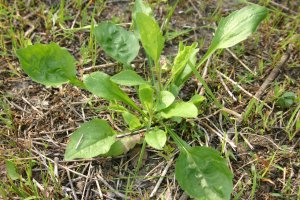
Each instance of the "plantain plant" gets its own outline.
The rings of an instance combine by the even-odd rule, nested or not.
[[[181,138],[177,135],[175,127],[179,121],[190,118],[197,118],[201,104],[206,98],[196,94],[188,101],[183,101],[178,97],[178,93],[194,72],[206,87],[209,96],[214,97],[207,84],[199,77],[197,70],[216,50],[230,47],[244,40],[254,32],[260,23],[267,15],[267,10],[263,7],[252,4],[232,13],[228,16],[221,19],[210,46],[206,53],[198,63],[196,56],[199,50],[196,42],[189,46],[180,42],[178,53],[175,58],[169,73],[163,73],[160,63],[160,57],[164,47],[165,39],[159,26],[152,14],[151,8],[141,0],[136,0],[132,15],[134,31],[129,31],[111,22],[103,22],[94,27],[94,35],[97,42],[104,51],[108,55],[124,66],[124,70],[113,76],[100,71],[94,72],[83,77],[83,81],[76,77],[75,59],[68,51],[55,43],[45,44],[36,44],[17,50],[17,54],[22,68],[34,81],[49,87],[58,87],[66,83],[70,83],[90,92],[94,95],[114,103],[108,108],[121,115],[129,131],[134,131],[146,129],[142,143],[158,150],[162,150],[167,141],[168,135],[172,138],[180,150],[180,154],[176,161],[175,172],[176,179],[183,190],[193,198],[214,200],[221,199],[229,199],[233,188],[233,174],[229,169],[225,160],[214,148],[199,146],[190,146]],[[140,140],[130,136],[122,137],[122,133],[117,132],[104,120],[96,118],[88,122],[83,123],[71,136],[65,152],[65,160],[69,160],[99,156],[117,156],[125,153]],[[140,41],[148,59],[148,65],[151,76],[145,79],[135,72],[131,67],[131,63],[136,57],[140,50]],[[119,86],[133,87],[138,95],[139,103],[132,100]]]

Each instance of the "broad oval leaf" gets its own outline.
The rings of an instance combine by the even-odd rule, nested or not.
[[[138,117],[134,115],[129,112],[123,112],[122,115],[124,120],[129,127],[129,130],[133,130],[139,128],[141,125],[140,121]]]
[[[264,18],[265,19],[268,13],[266,8],[258,5],[250,5],[232,13],[228,16],[222,19],[221,20],[218,26],[218,28],[212,41],[211,48],[216,49],[223,48],[227,48],[233,46],[238,43],[244,40],[257,30],[258,26]]]
[[[157,129],[150,131],[145,134],[145,139],[148,145],[156,149],[161,150],[162,150],[166,142],[167,138],[166,134],[163,130]]]
[[[133,33],[124,29],[121,27],[114,24],[110,22],[103,22],[96,26],[94,31],[95,37],[97,41],[103,49],[105,52],[107,54],[116,60],[126,65],[129,65],[135,58],[138,54],[140,48],[139,43],[137,39]]]
[[[154,91],[152,87],[150,85],[146,84],[144,85],[140,85],[139,90],[139,98],[141,102],[141,103],[146,110],[149,111],[153,108],[154,95]]]
[[[215,150],[211,148],[205,147],[192,147],[187,151],[181,152],[176,162],[175,171],[175,175],[178,182],[182,189],[189,195],[193,198],[197,199],[208,200],[229,200],[231,193],[233,190],[233,184],[232,182],[233,176],[226,163],[226,160],[221,157],[219,153]]]
[[[137,110],[139,110],[138,106],[121,90],[118,86],[110,80],[110,76],[102,72],[95,72],[93,73],[88,75],[84,77],[84,84],[88,91],[99,97],[101,97],[108,100],[116,100],[121,101],[134,108]]]
[[[132,70],[124,70],[119,73],[111,77],[111,80],[116,83],[120,85],[131,86],[133,86],[145,84],[147,83],[143,78],[134,71]]]
[[[291,107],[294,103],[296,98],[297,98],[296,94],[292,92],[286,92],[283,94],[277,99],[276,104],[282,108],[287,108]]]
[[[73,56],[65,49],[54,43],[49,44],[37,44],[28,46],[28,47],[17,50],[17,55],[21,64],[22,69],[36,82],[40,83],[46,86],[50,86],[57,87],[72,80],[76,79],[76,75],[75,60]]]
[[[165,40],[163,36],[159,26],[155,20],[151,17],[143,13],[137,13],[136,16],[136,24],[140,34],[140,38],[143,46],[147,54],[156,62],[158,62],[159,58],[164,47],[164,42]]]
[[[175,96],[170,92],[165,90],[160,92],[159,99],[155,107],[155,110],[158,111],[162,110],[169,107],[174,101],[175,100]]]
[[[5,162],[6,167],[6,171],[8,178],[9,176],[12,180],[16,180],[20,178],[20,174],[19,174],[15,164],[13,161],[7,160]]]
[[[163,118],[181,117],[184,118],[196,118],[198,114],[198,110],[196,106],[193,103],[189,102],[178,102],[171,105],[171,106],[161,111],[160,113]]]
[[[112,129],[106,121],[98,119],[94,119],[90,121],[85,123],[84,123],[71,135],[70,140],[67,146],[65,154],[65,160],[72,160],[78,158],[90,158],[107,153],[116,140],[116,135]]]

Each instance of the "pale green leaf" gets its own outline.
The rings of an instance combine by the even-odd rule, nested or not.
[[[152,87],[150,85],[146,84],[144,85],[140,85],[139,90],[139,98],[144,108],[148,111],[150,111],[153,107],[154,95],[154,91]]]
[[[159,111],[168,107],[174,102],[175,98],[175,96],[170,92],[165,90],[160,92],[159,99],[156,105],[155,110],[158,111]]]
[[[162,51],[164,47],[164,42],[165,40],[163,36],[159,26],[155,20],[151,17],[143,13],[137,13],[136,16],[136,24],[140,34],[140,38],[143,46],[147,54],[157,63],[159,59]]]
[[[157,129],[155,129],[150,131],[145,134],[145,139],[148,145],[156,149],[161,150],[162,150],[165,144],[167,139],[166,134],[163,130]]]
[[[119,73],[111,77],[111,80],[116,83],[120,85],[130,86],[134,86],[139,85],[146,84],[146,81],[139,75],[134,71],[132,70],[124,70]]]
[[[15,180],[19,179],[20,176],[14,163],[15,162],[9,161],[11,160],[7,160],[5,161],[7,176],[9,177],[13,180]]]
[[[135,21],[137,17],[136,18],[137,13],[143,13],[148,16],[151,16],[152,15],[152,11],[151,7],[142,0],[135,0],[134,8],[132,13],[132,17]]]
[[[229,200],[231,193],[233,190],[233,184],[232,182],[233,176],[227,165],[226,160],[221,157],[219,153],[215,150],[207,147],[191,147],[186,151],[182,151],[176,162],[175,171],[176,178],[179,184],[184,191],[193,198],[201,200]]]
[[[110,22],[103,22],[96,26],[94,32],[97,43],[98,42],[105,52],[107,54],[116,60],[126,65],[129,65],[134,59],[138,54],[140,46],[138,40],[132,32],[125,30],[125,29]]]
[[[171,77],[173,81],[174,84],[178,86],[181,86],[181,76],[185,76],[183,75],[187,73],[187,70],[189,74],[192,70],[191,69],[186,69],[184,68],[189,68],[188,61],[191,61],[195,63],[196,59],[196,54],[197,54],[199,50],[197,47],[197,43],[194,43],[190,46],[184,46],[180,41],[178,53],[174,60],[174,62],[171,73],[172,73]]]
[[[193,96],[192,97],[189,101],[190,102],[197,106],[199,106],[202,102],[206,100],[206,98],[205,97],[198,94],[196,94]]]
[[[88,75],[84,77],[84,84],[88,91],[99,97],[109,100],[114,100],[121,101],[134,108],[138,110],[139,109],[137,106],[118,86],[110,80],[110,76],[102,72],[95,72],[93,73]]]
[[[21,64],[22,69],[36,82],[40,83],[46,86],[50,86],[57,87],[72,80],[76,80],[76,75],[75,60],[73,56],[65,49],[54,43],[49,44],[39,44],[31,45],[25,48],[17,50],[17,55]]]
[[[138,117],[134,115],[129,112],[123,112],[122,115],[124,120],[129,127],[129,130],[133,130],[139,128],[141,125],[140,121]]]
[[[136,14],[139,13],[143,13],[148,16],[152,16],[152,10],[148,4],[147,4],[142,0],[136,0],[134,6],[132,14],[133,24],[135,31],[136,35],[140,38],[140,36],[136,23],[136,18],[137,20]]]
[[[196,106],[193,103],[189,102],[178,102],[171,105],[171,106],[161,111],[160,113],[163,118],[181,117],[184,118],[196,118],[198,114],[198,110]]]
[[[137,134],[129,137],[124,137],[120,139],[117,140],[111,147],[108,153],[105,154],[105,156],[108,156],[115,157],[126,153],[131,149],[137,144],[141,142],[141,138],[143,138],[139,135],[141,134]]]
[[[226,48],[233,46],[238,43],[248,38],[251,34],[255,32],[263,19],[265,19],[268,13],[267,9],[264,7],[256,5],[250,5],[232,13],[228,16],[222,19],[219,24],[216,32],[211,44],[211,48],[215,49]]]
[[[107,153],[116,140],[116,135],[112,129],[106,121],[98,119],[94,119],[90,121],[82,124],[71,136],[65,152],[65,160],[72,160],[78,158],[90,158]]]

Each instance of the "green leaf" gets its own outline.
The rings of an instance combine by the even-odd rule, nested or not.
[[[146,4],[142,1],[144,0],[136,0],[135,3],[132,14],[133,23],[136,35],[137,35],[139,39],[140,37],[140,36],[136,23],[137,16],[136,18],[137,13],[143,13],[148,16],[152,16],[152,10],[149,5]]]
[[[22,69],[36,82],[40,83],[46,86],[50,86],[57,87],[72,80],[76,80],[76,75],[75,60],[73,56],[65,49],[54,43],[48,44],[37,44],[33,45],[17,50],[17,55],[21,64]]]
[[[178,102],[171,105],[171,106],[166,109],[162,110],[160,113],[163,118],[181,117],[184,118],[196,118],[198,114],[198,110],[196,106],[193,103],[189,102]]]
[[[124,137],[120,139],[117,140],[111,147],[108,153],[105,154],[105,156],[108,156],[115,157],[126,153],[136,145],[136,144],[141,142],[141,138],[140,134],[139,134],[128,137]]]
[[[156,62],[158,62],[159,58],[164,47],[164,41],[165,41],[159,26],[155,20],[151,17],[143,13],[137,13],[136,16],[136,24],[139,31],[142,44],[147,54]]]
[[[6,167],[6,171],[8,176],[9,177],[13,180],[15,180],[19,179],[19,175],[20,176],[14,163],[15,162],[9,161],[11,160],[6,160],[5,163]]]
[[[107,107],[108,109],[108,110],[116,112],[118,112],[122,113],[128,111],[125,107],[117,103],[113,104],[112,104]]]
[[[106,121],[98,119],[94,119],[90,121],[82,124],[70,137],[70,141],[67,146],[65,154],[65,160],[72,160],[76,158],[90,158],[107,153],[110,149],[111,146],[115,143],[116,139],[116,135],[112,129]]]
[[[171,92],[167,91],[161,91],[159,97],[159,99],[156,105],[155,110],[158,111],[159,111],[168,107],[174,102],[175,98],[173,94]]]
[[[226,160],[221,157],[219,153],[215,150],[207,147],[192,147],[185,151],[181,152],[176,162],[175,171],[175,175],[178,182],[182,189],[189,195],[193,198],[197,199],[206,200],[229,200],[231,193],[233,190],[233,185],[232,180],[233,176],[226,163]]]
[[[251,34],[255,32],[263,19],[265,19],[268,13],[267,9],[261,6],[255,5],[250,5],[232,13],[228,16],[222,19],[219,24],[216,32],[211,44],[211,48],[215,49],[226,48],[233,46],[238,43],[248,38]]]
[[[148,16],[151,16],[152,15],[152,11],[151,7],[142,0],[135,0],[134,8],[132,13],[132,17],[135,21],[137,18],[137,13],[143,13]]]
[[[150,131],[145,134],[145,139],[148,145],[156,149],[161,150],[162,150],[165,144],[167,139],[166,134],[163,130],[157,129]]]
[[[199,106],[202,102],[206,100],[206,98],[205,97],[198,94],[196,94],[188,101],[194,104],[195,106]]]
[[[139,118],[129,112],[123,112],[122,114],[124,121],[128,124],[129,128],[129,130],[133,130],[139,128],[141,125],[140,120],[138,119]]]
[[[250,5],[232,13],[228,16],[222,19],[219,24],[218,28],[214,37],[208,50],[205,54],[201,59],[197,65],[191,59],[190,62],[197,69],[203,65],[211,56],[217,49],[226,48],[233,46],[238,43],[244,40],[248,37],[254,32],[255,32],[258,26],[261,22],[267,15],[267,9],[263,7],[256,5]],[[192,67],[185,67],[185,70],[180,74],[180,78],[176,80],[176,86],[180,88],[184,83],[188,80],[192,73]],[[172,84],[170,88],[173,88]]]
[[[126,65],[129,65],[135,58],[138,54],[140,48],[139,43],[137,39],[133,33],[126,30],[121,27],[114,24],[110,22],[103,22],[96,26],[94,32],[97,43],[98,42],[105,52],[107,54],[116,60]]]
[[[182,82],[182,80],[181,78],[185,76],[185,74],[189,73],[193,70],[189,69],[188,61],[190,61],[193,63],[197,62],[196,61],[196,54],[197,54],[199,50],[197,47],[197,43],[194,43],[190,46],[184,46],[180,41],[178,53],[174,60],[174,62],[171,73],[172,73],[171,78],[173,79],[173,83],[178,86],[181,86]]]
[[[139,98],[144,108],[148,111],[149,111],[153,108],[154,92],[153,88],[150,85],[146,84],[144,85],[140,85],[139,90]]]
[[[300,118],[298,119],[297,119],[296,124],[295,128],[296,126],[295,130],[296,132],[300,130]]]
[[[286,92],[284,93],[280,96],[276,102],[276,104],[282,108],[288,108],[292,106],[293,105],[296,98],[296,94],[292,92]]]
[[[131,70],[124,70],[119,73],[111,77],[111,80],[116,83],[122,85],[129,86],[133,86],[145,84],[147,83],[142,77],[138,75],[135,71]]]
[[[114,83],[110,80],[110,76],[102,72],[95,72],[91,74],[84,77],[84,83],[88,91],[99,97],[109,100],[114,100],[121,101],[134,108],[137,110],[140,110],[136,104]]]

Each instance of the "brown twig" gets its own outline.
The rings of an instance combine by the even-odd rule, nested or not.
[[[67,174],[71,188],[73,196],[75,200],[78,200],[75,190],[73,184],[70,174],[69,170],[65,171],[67,172]]]
[[[274,68],[269,75],[265,80],[259,89],[254,96],[255,98],[260,99],[260,98],[263,93],[267,88],[270,83],[274,81],[275,77],[276,78],[280,71],[284,66],[288,60],[290,56],[290,53],[292,49],[292,45],[289,45],[287,52],[284,53],[279,62]]]
[[[231,55],[231,56],[237,60],[246,70],[248,70],[251,74],[256,75],[256,73],[251,70],[244,62],[237,57],[237,55],[228,48],[226,48],[226,52],[227,50]]]
[[[271,107],[265,103],[260,100],[260,99],[256,97],[246,90],[236,82],[231,79],[224,74],[217,70],[216,71],[220,76],[224,78],[230,82],[234,85],[236,86],[242,91],[249,96],[253,98],[262,103],[264,103],[264,105],[270,109],[271,109]]]
[[[165,177],[165,176],[168,171],[168,170],[172,164],[174,159],[174,156],[173,158],[169,160],[160,177],[158,181],[150,195],[150,198],[152,198],[156,193],[160,186],[162,182]]]

